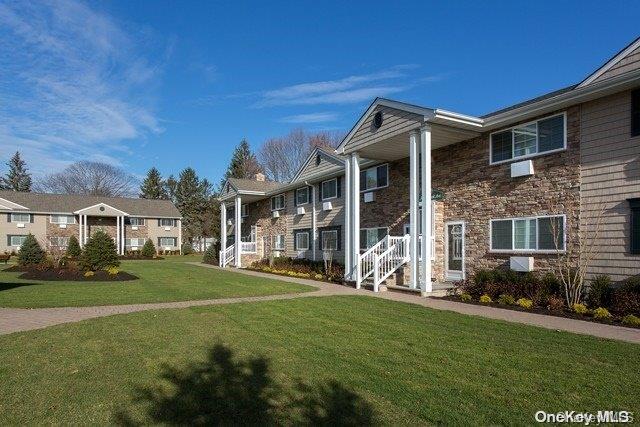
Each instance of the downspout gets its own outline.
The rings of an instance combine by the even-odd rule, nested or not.
[[[312,231],[312,257],[313,261],[316,261],[316,238],[317,240],[316,233],[316,203],[315,186],[308,183],[308,181],[305,181],[305,185],[310,186],[312,190],[311,189],[312,205],[312,215],[311,219]]]

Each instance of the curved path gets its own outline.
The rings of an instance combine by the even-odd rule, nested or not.
[[[356,290],[350,287],[304,279],[279,276],[247,270],[238,270],[239,273],[291,282],[316,287],[317,291],[297,293],[262,296],[159,303],[101,306],[30,309],[0,308],[0,335],[42,328],[59,324],[76,322],[88,319],[149,310],[183,308],[200,306],[278,300],[339,295],[364,295],[413,304],[435,309],[446,310],[464,314],[531,325],[550,329],[630,342],[640,344],[640,329],[622,327],[572,319],[462,303],[434,298],[423,298],[408,294],[393,292],[374,293],[366,290]],[[218,269],[219,267],[194,262],[190,264],[208,268]]]

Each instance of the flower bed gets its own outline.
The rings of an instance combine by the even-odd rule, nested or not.
[[[570,308],[566,305],[561,282],[551,274],[538,275],[530,273],[521,274],[510,270],[496,270],[480,270],[473,278],[457,283],[451,295],[444,298],[472,304],[493,306],[521,311],[529,311],[537,313],[614,324],[620,324],[630,327],[640,327],[640,277],[629,278],[618,287],[613,287],[608,277],[602,276],[595,278],[591,283],[588,291],[583,297],[583,303],[574,304]]]
[[[329,272],[325,271],[324,263],[320,261],[313,261],[305,259],[299,259],[284,257],[276,257],[272,261],[265,259],[253,262],[249,267],[250,270],[261,271],[284,276],[304,278],[335,283],[341,283],[344,276],[344,265],[333,263]]]
[[[86,272],[75,269],[61,268],[54,268],[40,269],[36,267],[30,267],[18,277],[22,279],[50,281],[128,281],[140,279],[138,277],[129,273],[112,269],[108,271],[103,270]]]

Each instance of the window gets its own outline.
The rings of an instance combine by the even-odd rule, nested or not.
[[[640,198],[636,198],[634,199],[629,199],[630,209],[631,207],[630,224],[630,254],[640,254]]]
[[[388,164],[384,164],[370,168],[369,168],[360,172],[360,187],[362,192],[369,191],[389,186],[388,185]]]
[[[144,226],[145,224],[145,218],[128,217],[126,218],[125,219],[125,223],[126,225],[137,226]]]
[[[173,247],[177,246],[177,238],[175,237],[159,237],[158,240],[158,246],[163,247]]]
[[[376,228],[364,228],[360,230],[360,248],[365,250],[370,248],[384,238],[388,233],[388,229],[385,227],[380,227]]]
[[[631,122],[631,135],[632,137],[636,136],[640,136],[640,89],[637,89],[632,92]]]
[[[337,197],[337,179],[336,178],[329,180],[321,182],[321,200],[327,200],[332,199]]]
[[[277,250],[281,251],[285,250],[285,238],[283,234],[281,234],[273,236],[273,250]]]
[[[296,231],[294,232],[295,238],[295,250],[301,251],[305,250],[303,251],[309,250],[309,231],[305,230],[306,231]]]
[[[565,114],[561,114],[518,126],[509,129],[491,134],[490,139],[491,139],[490,148],[491,155],[490,163],[497,163],[522,158],[530,157],[537,154],[561,150],[566,147],[566,138],[565,133],[566,123],[566,118]]]
[[[175,226],[175,221],[174,219],[162,218],[158,220],[158,225],[162,227],[171,227]]]
[[[75,217],[71,215],[51,215],[50,219],[50,223],[55,224],[75,224]]]
[[[328,229],[320,231],[320,246],[321,250],[340,250],[339,231],[336,227],[333,229]]]
[[[125,247],[141,247],[145,245],[146,239],[144,238],[126,238],[125,241]]]
[[[548,216],[492,220],[490,222],[490,246],[492,251],[521,251],[525,252],[565,250],[565,215],[559,215],[557,216]]]
[[[50,237],[50,246],[54,247],[63,248],[68,246],[69,237],[65,237],[54,236]]]
[[[11,213],[10,215],[10,219],[12,223],[29,223],[31,219],[31,215],[27,213]]]
[[[297,206],[310,203],[309,202],[309,187],[304,187],[295,190],[295,202],[296,206]]]
[[[271,199],[271,210],[273,211],[280,210],[285,208],[285,196],[282,194],[274,196]]]
[[[7,239],[8,246],[19,247],[23,244],[24,240],[28,237],[25,235],[9,235],[8,234]]]
[[[248,205],[246,204],[242,204],[241,207],[241,217],[247,217],[248,215]]]

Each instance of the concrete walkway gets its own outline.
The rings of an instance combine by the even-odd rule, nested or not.
[[[434,309],[451,311],[464,314],[536,326],[554,330],[576,333],[640,344],[640,329],[636,329],[565,318],[463,303],[433,298],[423,298],[409,294],[394,292],[386,292],[374,293],[370,291],[353,289],[349,287],[306,279],[287,277],[246,270],[237,270],[238,273],[254,276],[281,280],[316,287],[316,291],[302,293],[236,298],[160,303],[106,306],[33,309],[22,309],[0,308],[0,334],[4,334],[42,328],[59,324],[112,315],[159,309],[184,308],[198,306],[251,302],[340,295],[360,295],[413,304]],[[193,262],[189,264],[206,268],[218,269],[220,267]]]

